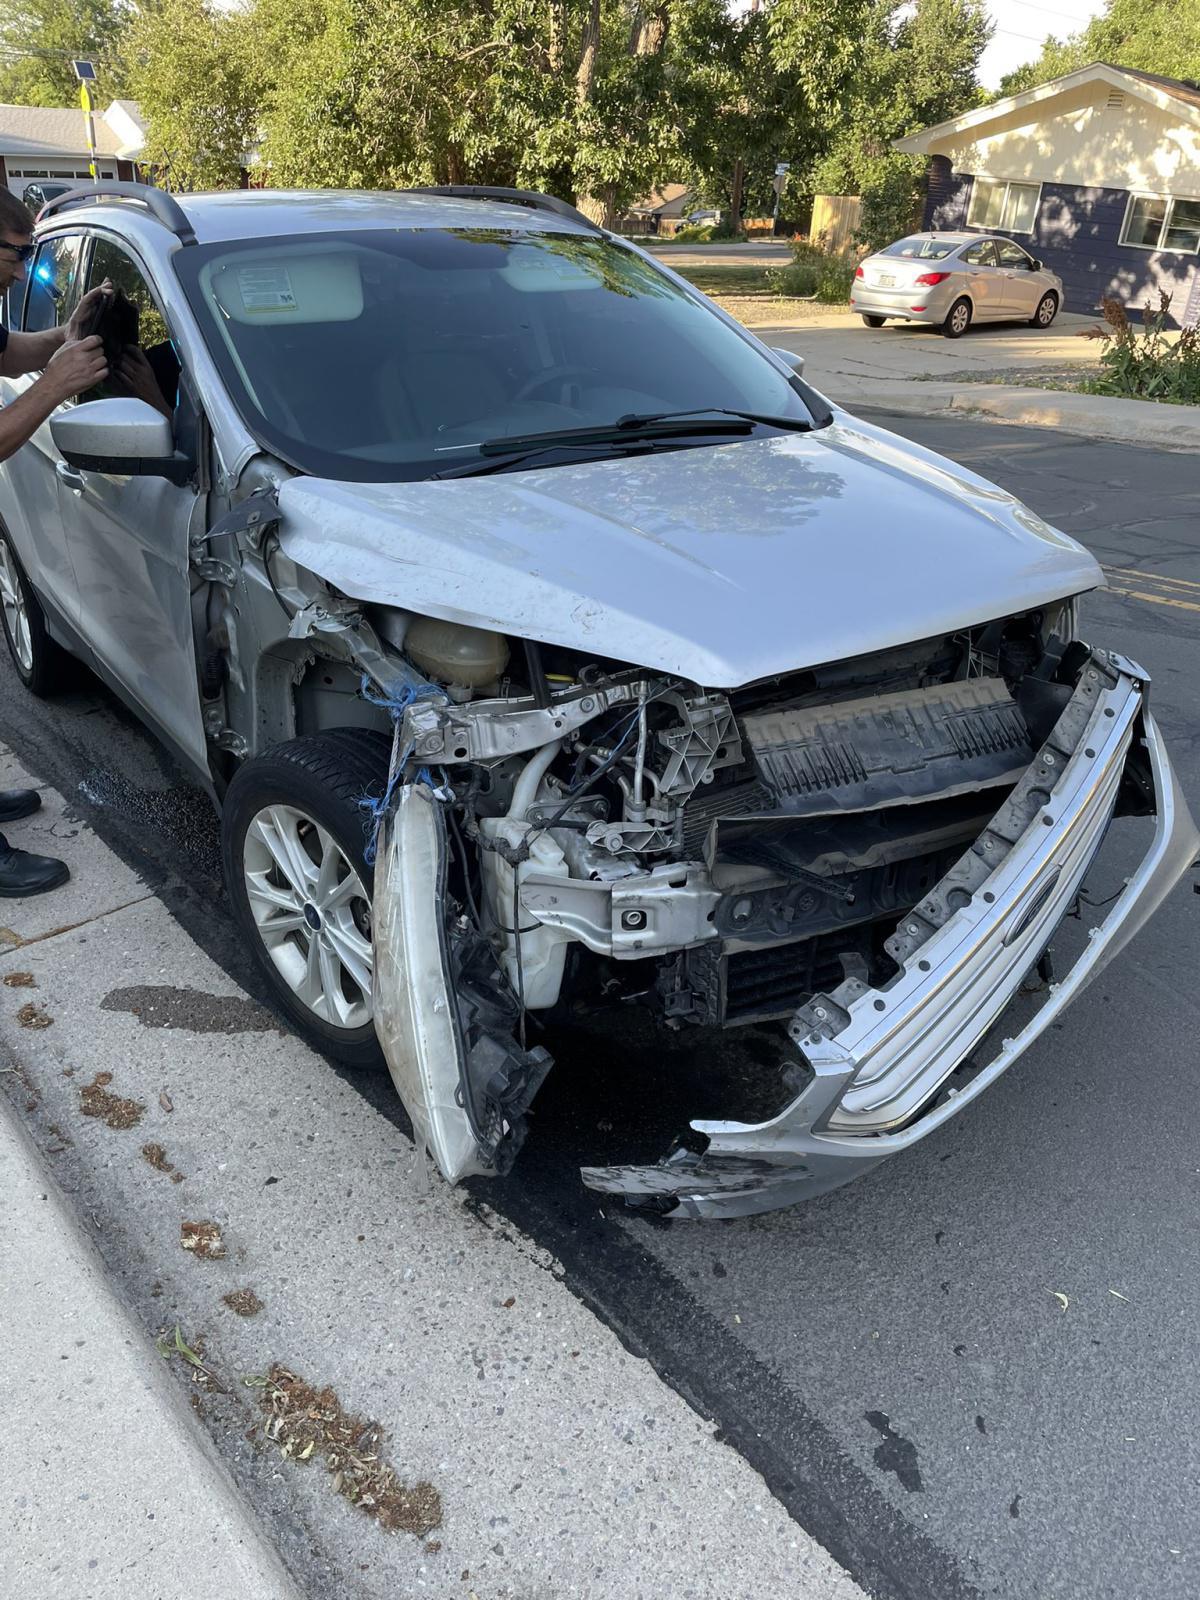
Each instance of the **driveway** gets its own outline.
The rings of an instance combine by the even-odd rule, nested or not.
[[[753,331],[763,342],[804,355],[806,376],[820,391],[843,404],[871,404],[872,391],[911,380],[980,381],[989,375],[1003,373],[1007,382],[1020,383],[1022,373],[1070,372],[1075,369],[1096,367],[1098,342],[1080,336],[1097,325],[1099,318],[1063,313],[1046,332],[1023,325],[998,324],[975,327],[959,340],[950,340],[925,325],[895,323],[878,330],[867,329],[856,314],[840,308],[814,308],[811,319],[755,323]]]

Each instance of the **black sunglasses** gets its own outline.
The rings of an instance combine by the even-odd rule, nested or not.
[[[0,248],[12,252],[20,262],[25,263],[32,259],[35,252],[36,246],[34,242],[18,245],[5,241],[0,241]]]

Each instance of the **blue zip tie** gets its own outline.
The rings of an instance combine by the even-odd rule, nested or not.
[[[379,829],[393,805],[396,790],[404,780],[403,773],[413,751],[411,740],[403,749],[389,772],[388,782],[383,795],[377,801],[366,794],[358,800],[359,809],[366,814],[368,835],[363,857],[369,866],[376,860]],[[417,700],[432,698],[447,701],[444,691],[433,685],[406,686],[399,694],[377,693],[369,678],[364,674],[360,682],[360,693],[369,703],[388,711],[394,726],[398,726],[406,710]],[[422,766],[412,781],[423,782],[436,793],[438,788],[428,767]]]

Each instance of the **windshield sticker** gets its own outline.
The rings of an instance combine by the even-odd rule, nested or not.
[[[297,304],[287,268],[277,265],[242,266],[238,270],[238,279],[243,308],[248,312],[269,312],[294,310]]]

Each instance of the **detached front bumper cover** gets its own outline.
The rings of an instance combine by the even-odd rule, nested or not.
[[[682,1148],[654,1167],[583,1168],[588,1187],[677,1215],[724,1218],[776,1209],[836,1188],[934,1131],[992,1084],[1142,927],[1197,856],[1198,836],[1142,691],[1146,675],[1133,663],[1105,652],[1094,652],[1051,735],[988,827],[915,911],[904,917],[886,946],[902,971],[883,989],[849,978],[830,994],[816,996],[796,1014],[788,1030],[808,1069],[804,1088],[782,1112],[766,1123],[696,1122],[691,1126],[706,1145],[702,1154]],[[1106,832],[1135,737],[1144,740],[1153,780],[1156,824],[1153,842],[1102,923],[1091,930],[1087,947],[1031,1020],[957,1093],[916,1117],[999,1019],[1073,903]]]

